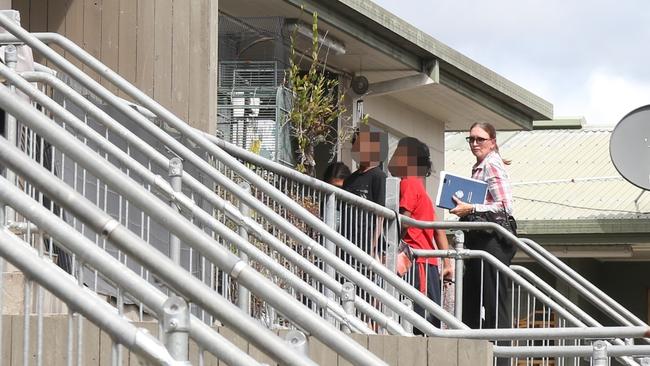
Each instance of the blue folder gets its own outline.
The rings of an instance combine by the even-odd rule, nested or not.
[[[456,205],[452,197],[455,196],[465,203],[476,204],[484,204],[487,192],[487,182],[455,175],[442,170],[436,200],[436,206],[443,208],[450,209],[454,208]]]

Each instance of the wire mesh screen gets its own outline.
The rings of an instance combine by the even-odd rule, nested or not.
[[[276,62],[230,62],[220,61],[218,99],[218,117],[217,128],[220,134],[225,140],[272,160],[291,164],[292,160],[291,142],[289,127],[286,122],[291,100],[291,95],[289,91],[281,86],[284,71],[279,69]]]

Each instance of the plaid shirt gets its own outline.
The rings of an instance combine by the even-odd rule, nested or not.
[[[513,201],[511,188],[508,175],[505,169],[501,156],[496,152],[492,151],[480,162],[474,165],[472,169],[472,178],[487,182],[488,188],[485,204],[476,204],[475,207],[476,212],[497,212],[501,211],[505,208],[508,214],[512,215],[513,209]]]

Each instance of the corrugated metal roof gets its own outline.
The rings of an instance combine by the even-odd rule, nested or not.
[[[642,190],[623,179],[618,173],[611,162],[609,154],[609,141],[612,129],[598,129],[521,131],[498,133],[497,139],[502,157],[513,160],[507,169],[512,181],[515,200],[515,213],[518,220],[581,220],[650,218],[650,191],[639,197]],[[462,175],[469,176],[475,160],[465,141],[466,133],[447,133],[445,139],[445,170]],[[452,219],[456,216],[446,213],[446,219]]]

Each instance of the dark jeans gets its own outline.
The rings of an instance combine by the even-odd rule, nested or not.
[[[497,268],[484,261],[482,274],[481,269],[481,259],[470,259],[465,261],[463,292],[463,322],[473,329],[484,328],[484,329],[497,328],[497,317],[498,319],[498,328],[511,328],[511,321],[510,300],[508,296],[508,291],[510,280],[501,272],[497,277]],[[509,266],[516,250],[508,244],[503,244],[498,237],[490,233],[476,233],[468,233],[466,246],[468,249],[486,251],[503,263]],[[484,312],[484,316],[481,320],[481,274],[483,275],[482,293]]]
[[[511,311],[511,302],[508,291],[510,281],[505,274],[501,273],[497,276],[497,268],[485,261],[481,269],[481,259],[470,259],[465,261],[463,285],[463,314],[462,321],[472,329],[512,328]],[[466,249],[486,251],[503,263],[509,266],[517,249],[506,243],[496,235],[491,233],[471,231],[466,236]],[[509,365],[511,360],[499,358],[496,365]],[[481,315],[481,294],[484,311],[483,319]],[[483,276],[482,293],[481,290],[481,271]],[[508,345],[502,341],[498,345]]]
[[[421,292],[423,292],[426,296],[437,304],[441,304],[441,292],[438,266],[424,263],[415,263],[414,266],[415,273],[412,277],[412,285]],[[440,327],[440,320],[432,315],[427,313],[425,318],[425,309],[416,303],[414,305],[414,311],[436,327]],[[412,332],[417,335],[425,334],[415,326]]]

